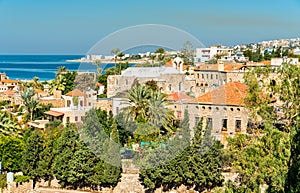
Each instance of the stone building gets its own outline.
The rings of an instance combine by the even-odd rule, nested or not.
[[[202,95],[218,87],[230,82],[244,82],[244,76],[246,72],[246,66],[242,64],[225,64],[221,62],[217,64],[202,64],[195,68],[194,71],[190,73],[190,77],[194,79],[195,81],[195,96],[197,97]]]
[[[248,113],[245,107],[244,100],[247,94],[247,86],[239,82],[231,82],[210,91],[203,95],[194,99],[192,99],[188,96],[182,93],[178,94],[177,92],[176,97],[169,95],[170,104],[168,107],[173,111],[176,118],[179,119],[183,119],[184,111],[187,110],[189,115],[189,122],[191,131],[191,135],[193,135],[193,129],[199,122],[202,117],[204,126],[205,127],[207,126],[212,129],[212,134],[216,139],[221,141],[224,144],[226,144],[226,137],[233,136],[238,133],[247,133],[248,117]]]
[[[97,92],[91,89],[87,91],[83,92],[77,89],[76,89],[72,91],[63,96],[62,96],[64,103],[64,107],[58,108],[51,108],[50,111],[45,112],[49,117],[47,118],[51,121],[57,120],[61,120],[64,125],[69,122],[70,123],[80,123],[82,122],[86,112],[87,112],[91,109],[96,106],[97,94]]]
[[[120,92],[126,92],[130,90],[132,86],[138,83],[143,84],[149,81],[153,80],[157,82],[159,88],[163,93],[170,94],[176,92],[186,92],[193,93],[195,86],[195,80],[186,75],[183,69],[183,61],[179,58],[175,58],[172,63],[171,67],[167,66],[157,67],[130,67],[125,70],[119,75],[109,76],[107,82],[107,97],[110,98],[116,95]]]

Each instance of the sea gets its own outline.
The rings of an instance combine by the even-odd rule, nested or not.
[[[19,80],[31,80],[35,77],[38,77],[40,81],[44,81],[54,79],[57,70],[60,66],[64,66],[70,71],[97,72],[97,66],[91,63],[69,62],[67,60],[75,60],[84,57],[83,55],[0,55],[0,73],[5,73],[10,79]],[[112,63],[107,64],[101,64],[101,68],[104,70],[115,65]]]

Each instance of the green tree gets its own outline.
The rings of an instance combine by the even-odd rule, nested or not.
[[[38,164],[38,168],[37,169],[40,176],[40,178],[44,179],[45,181],[49,181],[49,186],[54,176],[53,168],[54,156],[54,146],[57,136],[55,132],[52,131],[57,130],[53,128],[49,136],[45,137],[45,140],[43,146],[43,150],[44,151],[40,152]]]
[[[165,53],[165,49],[161,47],[157,49],[154,53],[159,54],[164,54]]]
[[[207,129],[203,138],[202,121],[199,124],[195,129],[195,134],[189,147],[188,144],[190,144],[189,135],[188,113],[185,110],[185,117],[181,123],[182,131],[185,143],[183,143],[182,137],[176,138],[168,144],[166,148],[176,148],[180,151],[170,151],[176,155],[175,158],[171,159],[166,163],[161,161],[166,161],[165,157],[170,159],[170,154],[163,151],[157,151],[157,154],[149,154],[151,159],[156,159],[152,161],[154,162],[156,167],[142,169],[140,172],[140,179],[146,187],[153,191],[157,188],[162,187],[165,191],[183,185],[201,192],[205,190],[209,191],[215,187],[222,185],[223,179],[221,172],[221,166],[222,146],[220,142],[216,142],[211,138],[210,131]],[[203,144],[203,141],[210,141],[211,143],[207,143]],[[183,147],[188,147],[185,149],[179,149]]]
[[[157,83],[157,82],[158,81],[150,80],[146,82],[145,85],[146,87],[154,91],[158,91],[159,89]]]
[[[43,87],[41,83],[39,82],[39,78],[35,76],[33,79],[32,84],[33,84],[33,88],[36,89],[43,89]]]
[[[261,185],[268,185],[268,192],[299,192],[299,177],[298,173],[299,169],[298,158],[299,141],[298,137],[299,119],[299,113],[298,106],[300,102],[298,99],[299,93],[298,89],[300,68],[296,65],[284,64],[280,67],[276,68],[264,67],[266,68],[257,68],[246,75],[246,82],[249,87],[248,92],[248,96],[245,101],[250,113],[252,119],[253,125],[249,130],[252,134],[247,136],[242,135],[229,140],[229,154],[232,159],[228,163],[232,163],[231,168],[239,173],[239,180],[237,184],[231,184],[229,189],[244,192],[258,192]],[[273,80],[269,77],[275,77]]]
[[[31,86],[30,88],[26,88],[22,94],[21,92],[21,97],[25,106],[26,106],[27,110],[30,114],[30,119],[32,122],[33,118],[33,113],[36,109],[39,103],[38,100],[34,97],[35,93],[34,89]]]
[[[48,105],[41,104],[40,103],[34,111],[33,114],[33,119],[35,120],[46,119],[47,117],[46,113],[45,115],[44,112],[51,110],[49,109],[53,107],[53,105],[51,104],[46,104]]]
[[[1,111],[0,114],[0,135],[5,136],[15,136],[20,135],[21,131],[21,129],[19,125],[18,125],[16,120],[13,119],[12,115]]]
[[[24,145],[23,141],[22,139],[18,137],[6,136],[1,136],[0,139],[0,159],[2,163],[2,169],[4,169],[7,171],[15,172],[20,171],[20,166],[22,162],[22,153]]]
[[[70,179],[69,179],[73,172],[74,172],[71,167],[72,167],[69,163],[74,157],[75,152],[79,150],[80,150],[82,144],[80,142],[78,133],[76,132],[74,128],[70,128],[70,126],[68,126],[57,140],[54,146],[54,154],[55,156],[52,169],[56,177],[60,182],[60,185],[63,187],[71,186],[72,188],[72,182],[74,182],[73,178],[71,183]],[[76,186],[76,184],[73,185]]]
[[[265,50],[264,53],[264,60],[271,60],[271,54],[267,51],[269,50]]]
[[[22,153],[22,163],[21,168],[24,175],[29,176],[33,179],[34,183],[33,185],[34,187],[38,179],[39,180],[41,176],[38,169],[39,164],[40,160],[41,159],[40,154],[43,150],[44,140],[44,138],[40,131],[36,130],[29,130],[25,132],[24,141],[24,150]]]
[[[62,66],[58,67],[58,68],[56,72],[56,76],[58,76],[67,72],[68,72],[68,70],[65,66]]]
[[[115,76],[117,72],[116,73],[117,65],[116,67],[117,63],[117,59],[119,52],[120,54],[120,49],[119,48],[115,48],[111,50],[111,54],[113,54],[114,58],[115,69],[114,70],[115,74],[114,72]]]
[[[62,94],[65,94],[71,91],[75,88],[75,79],[77,75],[77,72],[71,72],[67,70],[64,66],[62,66],[57,70],[55,79],[50,82],[50,89],[49,87],[50,93],[53,93],[54,90],[58,90],[62,91]]]

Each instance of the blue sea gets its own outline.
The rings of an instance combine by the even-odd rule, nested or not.
[[[10,79],[29,80],[36,76],[39,77],[39,80],[50,80],[55,78],[55,74],[57,70],[60,66],[65,66],[68,70],[73,71],[80,71],[97,72],[96,66],[91,63],[67,62],[67,60],[72,60],[79,59],[85,56],[81,55],[0,55],[0,72],[5,72]],[[115,64],[102,64],[101,68],[105,70],[106,69],[113,66]]]

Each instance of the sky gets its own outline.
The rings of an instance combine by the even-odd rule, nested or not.
[[[300,0],[205,0],[116,0],[0,0],[0,54],[85,54],[98,41],[117,30],[131,26],[145,24],[160,24],[173,26],[191,34],[207,46],[219,44],[224,45],[231,45],[244,44],[266,40],[300,37]]]

